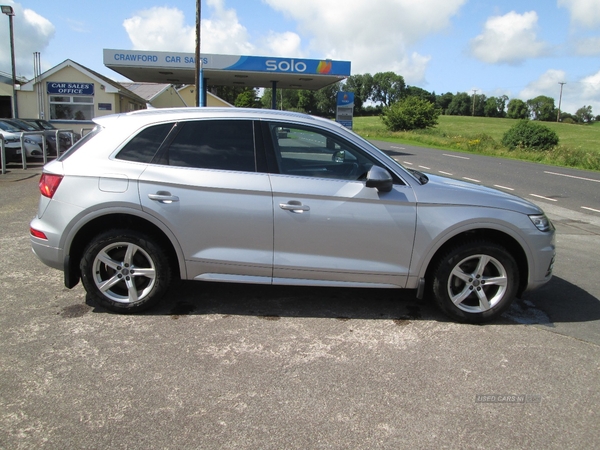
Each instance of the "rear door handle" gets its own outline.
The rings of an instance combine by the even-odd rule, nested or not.
[[[299,201],[290,201],[287,203],[280,203],[279,206],[281,209],[295,213],[302,213],[311,209],[308,205],[304,205]]]
[[[148,198],[154,201],[160,202],[161,203],[168,204],[179,201],[179,197],[173,195],[172,196],[170,192],[164,191],[159,191],[155,194],[148,194]]]

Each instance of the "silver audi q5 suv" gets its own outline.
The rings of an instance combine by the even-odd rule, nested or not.
[[[515,296],[546,283],[551,277],[555,253],[555,230],[541,209],[528,201],[493,189],[407,169],[369,143],[335,122],[302,114],[264,110],[187,108],[147,110],[96,118],[96,128],[56,160],[46,165],[40,180],[41,202],[30,229],[33,251],[46,265],[64,271],[65,286],[72,289],[81,280],[90,296],[107,309],[118,312],[138,312],[158,303],[175,279],[287,285],[392,288],[415,289],[419,298],[427,294],[450,317],[461,322],[486,322],[504,312]]]

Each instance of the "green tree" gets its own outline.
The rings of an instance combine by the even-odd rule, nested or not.
[[[447,115],[451,115],[470,116],[472,113],[472,99],[470,95],[465,92],[460,92],[453,96],[452,100],[448,106],[446,113]]]
[[[209,86],[211,92],[215,95],[222,99],[231,104],[235,104],[235,102],[239,94],[240,94],[249,88],[245,87],[220,86]]]
[[[527,105],[529,109],[531,116],[533,120],[546,121],[556,121],[557,114],[557,110],[554,103],[554,99],[550,97],[542,95],[534,98],[527,101]]]
[[[344,83],[343,90],[345,91],[354,93],[354,98],[355,114],[360,114],[364,104],[371,98],[373,91],[373,76],[368,73],[360,75],[360,74],[349,76]]]
[[[433,103],[416,96],[410,96],[395,103],[388,107],[384,107],[383,112],[382,119],[387,128],[392,131],[401,131],[419,129],[423,129],[437,125],[439,116],[441,112]]]
[[[309,114],[318,114],[317,101],[315,97],[315,92],[310,90],[301,90],[298,94],[298,106],[297,104],[298,109]]]
[[[508,104],[507,111],[507,117],[513,119],[525,119],[529,118],[529,111],[526,103],[519,99],[511,99]]]
[[[435,104],[436,100],[436,97],[434,93],[431,93],[424,89],[414,86],[407,86],[405,92],[405,97],[412,96],[417,97],[428,101]]]
[[[315,97],[317,108],[316,114],[320,116],[327,117],[334,117],[336,112],[337,102],[337,94],[340,90],[341,84],[338,82],[315,91]]]
[[[500,97],[491,97],[486,100],[484,108],[484,113],[486,117],[496,117],[500,118],[502,117],[506,117],[506,112],[505,110],[508,97],[504,95]]]
[[[299,90],[291,89],[276,89],[276,109],[281,110],[296,110],[298,107]],[[263,108],[270,109],[272,108],[272,88],[268,88],[264,90],[263,95],[260,100]]]
[[[592,106],[586,106],[584,105],[583,107],[578,109],[575,114],[579,122],[586,123],[590,123],[596,120],[592,112]]]
[[[380,103],[385,106],[389,106],[404,97],[406,87],[405,82],[403,77],[392,72],[381,72],[373,75],[373,91],[372,100]]]
[[[442,114],[447,114],[447,110],[449,105],[452,101],[454,96],[455,95],[449,92],[448,93],[437,95],[435,101],[436,107],[442,110]]]
[[[260,107],[260,103],[257,96],[256,90],[252,88],[249,88],[238,94],[234,104],[237,107],[252,108],[256,108]]]
[[[520,120],[517,124],[512,127],[503,135],[502,144],[506,147],[510,149],[520,148],[536,150],[548,150],[557,145],[559,141],[558,135],[552,130],[545,125],[527,120]]]
[[[481,117],[485,116],[485,107],[487,100],[486,96],[482,94],[476,95],[475,93],[472,97],[472,101],[474,102],[474,105],[472,105],[471,115]]]

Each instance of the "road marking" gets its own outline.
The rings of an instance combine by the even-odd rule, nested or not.
[[[553,175],[567,177],[581,180],[588,181],[596,182],[600,183],[600,180],[587,178],[576,176],[565,174],[558,173],[547,171],[544,172],[544,173]]]
[[[446,172],[442,171],[438,171],[439,173],[450,176],[454,176],[452,175],[454,174]]]
[[[471,158],[462,156],[447,154],[443,154],[443,156],[446,156],[456,158],[468,160],[471,160],[469,159]]]
[[[481,183],[481,181],[479,180],[466,177],[461,177],[464,179],[468,181],[476,182],[477,183]]]
[[[546,200],[555,202],[558,200],[550,198],[535,194],[529,194],[529,195]]]
[[[595,212],[600,213],[600,210],[588,207],[583,206],[580,208]]]
[[[390,148],[395,149],[401,150],[405,150],[405,148],[403,147],[390,146]]]
[[[410,165],[414,164],[413,163],[406,161],[404,161],[403,164]]]
[[[512,188],[500,185],[494,185],[494,187],[503,189],[507,190],[514,191],[514,188]]]
[[[430,167],[425,166],[421,166],[421,165],[417,167],[427,170],[431,170]]]

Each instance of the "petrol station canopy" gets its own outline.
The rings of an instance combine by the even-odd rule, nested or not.
[[[316,90],[342,80],[350,75],[351,64],[347,61],[322,60],[295,58],[202,54],[200,63],[204,82],[210,86],[230,86],[260,88],[301,89]],[[105,66],[133,81],[174,84],[194,84],[196,66],[194,53],[184,53],[128,50],[103,49],[103,61]]]

